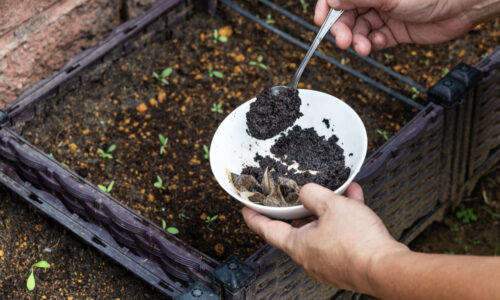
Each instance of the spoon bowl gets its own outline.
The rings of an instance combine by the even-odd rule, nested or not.
[[[256,100],[255,98],[242,104],[227,116],[220,125],[213,137],[210,149],[210,163],[213,174],[220,185],[228,194],[245,205],[269,217],[281,219],[295,219],[305,217],[312,214],[301,205],[288,207],[273,207],[257,204],[241,197],[233,187],[227,175],[227,171],[239,174],[245,166],[258,166],[253,159],[257,153],[263,156],[271,155],[270,149],[280,135],[266,140],[259,140],[252,137],[247,133],[246,114],[250,108],[250,104]],[[366,130],[360,118],[352,108],[342,101],[335,97],[322,92],[304,89],[299,89],[299,96],[302,102],[300,110],[303,114],[290,128],[296,125],[306,128],[314,128],[319,135],[328,138],[334,134],[339,138],[338,144],[344,149],[345,165],[351,168],[351,172],[346,182],[334,192],[339,194],[343,193],[359,171],[365,158],[367,150],[367,137]],[[326,126],[324,119],[329,121],[330,127]]]

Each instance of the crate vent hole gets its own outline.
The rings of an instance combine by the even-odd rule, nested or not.
[[[161,279],[158,283],[159,286],[170,291],[170,292],[174,292],[174,290],[166,283],[162,280]]]
[[[66,69],[66,73],[68,73],[68,74],[72,72],[78,68],[79,66],[80,68],[80,64],[78,64],[71,66],[67,71]]]
[[[134,25],[129,27],[124,30],[124,34],[126,34],[130,32],[136,28],[137,26],[137,24]]]
[[[107,247],[106,246],[102,240],[98,237],[94,235],[91,240],[96,244],[97,244],[103,247]]]
[[[34,193],[30,193],[29,198],[39,203],[39,204],[43,204],[43,201],[36,195]]]

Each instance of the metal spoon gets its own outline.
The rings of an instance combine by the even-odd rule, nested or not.
[[[335,10],[331,8],[328,13],[326,18],[318,32],[309,49],[297,70],[288,86],[276,86],[271,88],[271,92],[275,95],[279,94],[283,89],[291,88],[296,89],[300,78],[307,64],[322,40],[326,34],[342,14],[344,10]]]

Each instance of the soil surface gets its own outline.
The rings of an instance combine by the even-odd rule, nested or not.
[[[241,103],[257,95],[261,87],[287,83],[305,52],[220,5],[217,16],[196,15],[187,23],[173,29],[168,43],[151,45],[116,62],[98,83],[88,84],[53,105],[49,113],[40,115],[24,134],[28,139],[96,184],[107,184],[113,180],[117,182],[110,194],[159,224],[164,218],[168,225],[179,228],[181,237],[218,260],[230,254],[244,258],[262,244],[262,240],[250,233],[242,221],[238,205],[221,192],[211,175],[202,145],[208,145],[215,129],[224,116]],[[3,192],[0,204],[0,295],[7,299],[40,298],[91,298],[158,299],[162,297],[129,273],[82,243],[55,223],[36,214],[18,199]],[[447,216],[444,223],[433,224],[410,245],[415,250],[493,255],[498,254],[500,209],[485,204],[483,188],[492,200],[500,184],[489,188],[487,178],[498,178],[498,171],[483,180],[469,202]],[[326,91],[346,101],[358,112],[367,126],[371,152],[386,140],[377,130],[385,130],[390,137],[415,114],[416,110],[402,104],[359,80],[316,58],[312,59],[298,87]],[[448,43],[430,46],[401,45],[383,52],[374,53],[372,57],[428,87],[435,83],[447,70],[461,61],[473,64],[499,44],[500,22],[498,18],[478,26],[464,37]],[[366,65],[349,54],[325,43],[320,46],[321,50],[355,68],[367,72],[387,84],[411,96],[411,90],[394,82],[390,77],[369,69]],[[309,42],[314,36],[262,6],[251,7],[246,3],[239,3],[263,18],[270,14],[276,25]],[[41,258],[50,262],[52,267],[46,271],[36,270],[37,286],[33,293],[25,289],[28,268]],[[314,2],[306,10],[296,1],[276,1],[312,23]],[[159,72],[170,65],[174,70],[166,86],[151,77],[153,71]],[[231,31],[227,43],[213,43],[212,31],[217,28]],[[111,160],[99,156],[97,148],[107,149],[112,144],[118,145]],[[466,224],[456,213],[470,208],[477,218]],[[158,133],[169,137],[167,152],[160,157]],[[263,64],[276,67],[273,72],[248,63],[257,60],[258,55],[264,55]],[[224,74],[223,79],[208,77],[209,64]],[[167,189],[154,189],[157,173],[161,176]],[[215,215],[219,216],[209,231],[205,219]],[[215,103],[222,103],[222,113],[211,109]],[[416,100],[422,103],[426,101],[422,95],[417,95]],[[178,217],[182,213],[190,219]]]
[[[283,89],[278,95],[274,95],[269,87],[267,88],[255,98],[257,100],[250,105],[250,109],[246,115],[247,120],[246,121],[249,135],[257,139],[265,140],[273,137],[282,131],[293,125],[295,121],[303,115],[300,111],[301,101],[300,97],[298,95],[298,90],[288,89]]]

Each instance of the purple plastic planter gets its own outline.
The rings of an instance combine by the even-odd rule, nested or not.
[[[182,22],[195,7],[190,0],[159,0],[149,11],[135,19],[121,25],[95,47],[88,49],[76,56],[58,72],[25,90],[16,101],[6,108],[10,121],[0,113],[0,125],[7,126],[0,130],[0,181],[42,211],[113,259],[169,296],[181,299],[270,299],[314,299],[329,298],[339,291],[335,288],[314,282],[284,253],[267,245],[258,250],[243,262],[231,259],[222,264],[166,232],[48,156],[18,135],[25,122],[42,110],[47,101],[77,87],[83,82],[98,80],[107,67],[123,55],[154,40],[165,38],[164,29],[172,24]],[[499,89],[500,49],[496,50],[478,64],[475,69],[460,64],[428,92],[436,103],[430,103],[393,137],[368,158],[356,180],[363,185],[367,203],[383,219],[391,234],[405,243],[409,242],[433,221],[440,219],[448,207],[458,204],[462,195],[470,192],[479,178],[500,160],[500,114]],[[196,5],[214,11],[215,1],[201,1]]]

